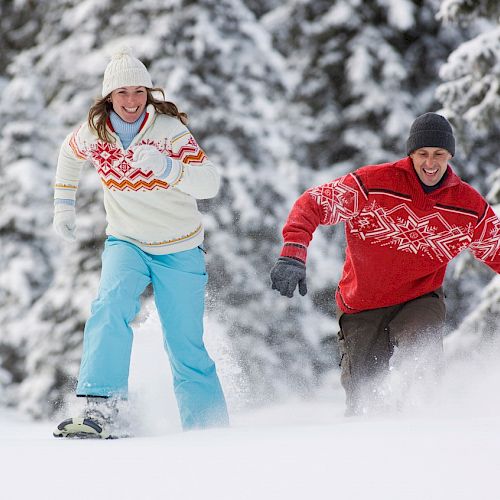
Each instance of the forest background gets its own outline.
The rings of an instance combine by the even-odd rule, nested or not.
[[[361,166],[395,160],[405,155],[405,141],[413,118],[427,111],[442,112],[455,127],[458,149],[452,163],[457,173],[495,204],[500,201],[499,134],[500,86],[500,4],[494,0],[237,0],[1,0],[0,15],[0,404],[19,408],[35,417],[50,417],[70,395],[79,367],[83,327],[98,286],[105,222],[100,182],[91,168],[85,168],[77,199],[78,242],[70,245],[59,240],[51,228],[53,186],[58,150],[65,136],[85,118],[89,107],[99,94],[103,71],[113,51],[127,44],[147,66],[156,85],[190,117],[189,127],[212,161],[220,166],[224,182],[217,198],[199,204],[204,216],[209,277],[207,320],[214,343],[232,360],[235,370],[229,375],[242,404],[259,404],[293,395],[309,398],[337,366],[333,293],[341,270],[344,249],[342,228],[321,227],[314,236],[308,259],[308,296],[287,300],[270,290],[268,274],[281,248],[281,227],[294,200],[307,188],[331,180]],[[479,356],[497,345],[500,279],[465,252],[450,266],[445,283],[449,309],[447,355],[453,357]],[[137,325],[152,311],[147,293]]]

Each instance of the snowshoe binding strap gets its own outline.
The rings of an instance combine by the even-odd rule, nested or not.
[[[63,437],[83,439],[89,438],[104,439],[113,439],[113,437],[102,425],[102,424],[94,419],[90,418],[74,417],[76,418],[69,418],[61,422],[53,433],[54,437]]]

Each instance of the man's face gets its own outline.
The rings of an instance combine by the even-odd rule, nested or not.
[[[445,173],[447,168],[447,164],[452,155],[445,149],[433,147],[424,147],[416,150],[410,154],[414,168],[418,176],[422,183],[428,186],[434,186],[439,182]]]

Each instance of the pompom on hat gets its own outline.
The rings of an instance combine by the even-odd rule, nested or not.
[[[428,147],[434,147],[446,149],[453,157],[455,153],[455,140],[452,128],[448,120],[444,117],[436,113],[428,112],[416,118],[411,127],[406,146],[408,155],[419,148]]]
[[[106,96],[118,88],[130,86],[143,86],[149,88],[153,87],[152,81],[149,73],[144,64],[139,60],[133,56],[128,48],[124,47],[115,53],[106,68],[104,75],[102,89],[102,97]]]

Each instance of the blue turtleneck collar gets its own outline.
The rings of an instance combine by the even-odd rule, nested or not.
[[[137,120],[133,123],[129,123],[123,120],[116,112],[112,110],[110,114],[110,120],[114,130],[119,137],[124,149],[127,149],[130,144],[139,131],[141,125],[144,119],[146,111],[145,110]]]

